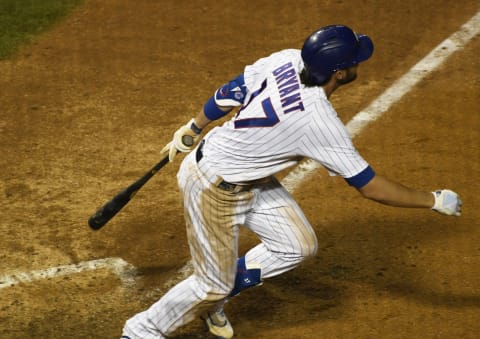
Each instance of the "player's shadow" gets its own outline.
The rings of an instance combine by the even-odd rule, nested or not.
[[[447,237],[456,236],[452,233],[440,234],[438,225],[430,225],[431,221],[422,221],[412,224],[412,219],[398,218],[387,225],[378,225],[380,220],[363,220],[363,224],[341,225],[329,224],[327,228],[322,226],[324,232],[316,230],[319,241],[319,250],[316,256],[307,260],[294,270],[265,281],[263,286],[247,291],[239,296],[232,302],[231,309],[240,323],[268,323],[295,326],[298,322],[325,319],[335,319],[342,314],[351,295],[352,286],[366,286],[373,297],[390,295],[414,300],[426,305],[454,308],[480,308],[480,293],[466,293],[456,292],[454,287],[450,288],[427,283],[439,278],[430,270],[421,269],[422,265],[415,265],[415,255],[422,261],[428,262],[428,253],[423,253],[421,244],[443,236]]]

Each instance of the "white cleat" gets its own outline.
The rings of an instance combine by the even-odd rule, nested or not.
[[[233,329],[230,323],[223,310],[223,309],[213,312],[208,312],[201,317],[205,322],[206,326],[207,326],[210,333],[215,336],[219,339],[229,339],[233,337],[234,333]]]

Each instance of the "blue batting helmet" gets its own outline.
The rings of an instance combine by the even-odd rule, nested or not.
[[[309,36],[305,41],[301,51],[301,55],[305,66],[308,80],[319,86],[329,80],[331,76],[335,71],[353,66],[370,58],[373,52],[373,44],[370,38],[366,35],[356,34],[353,30],[346,26],[340,25],[331,25],[320,28]]]

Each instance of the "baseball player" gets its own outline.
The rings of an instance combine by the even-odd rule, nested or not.
[[[303,158],[315,159],[332,174],[341,176],[365,198],[391,206],[432,209],[443,214],[460,216],[462,202],[456,193],[447,189],[425,192],[406,187],[376,173],[354,147],[350,137],[329,100],[334,90],[356,79],[358,64],[370,58],[373,52],[373,43],[367,35],[361,35],[342,25],[332,25],[318,29],[306,39],[301,50],[289,49],[276,52],[244,68],[244,72],[216,90],[198,115],[174,133],[173,140],[161,151],[168,152],[172,162],[178,152],[190,152],[182,162],[177,177],[184,204],[187,233],[194,269],[193,274],[175,286],[147,310],[137,314],[125,323],[122,338],[143,339],[167,337],[180,327],[199,317],[203,318],[212,334],[221,338],[232,338],[234,331],[223,311],[224,303],[246,288],[261,284],[262,280],[291,270],[317,251],[316,235],[305,215],[289,193],[273,175],[295,165]],[[238,238],[241,225],[255,233],[261,242],[242,257],[238,258]],[[236,112],[230,120],[214,128],[198,143],[203,128],[213,121],[225,116],[235,108]],[[184,143],[184,136],[192,137],[195,143],[192,147]]]

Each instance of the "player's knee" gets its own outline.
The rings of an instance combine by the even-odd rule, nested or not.
[[[276,255],[279,259],[284,261],[286,267],[290,267],[290,269],[295,267],[308,258],[314,256],[317,252],[318,244],[315,237],[309,240],[311,241],[304,241],[300,243],[286,251],[282,254],[278,253]]]
[[[291,248],[285,251],[285,255],[289,257],[290,260],[294,260],[296,257],[299,262],[306,258],[316,255],[318,247],[318,241],[315,235],[309,237],[305,237],[300,241],[296,243],[291,243]]]
[[[303,257],[308,257],[313,256],[317,254],[318,246],[318,242],[317,238],[313,234],[313,236],[306,238],[304,242],[302,242],[300,252]]]

